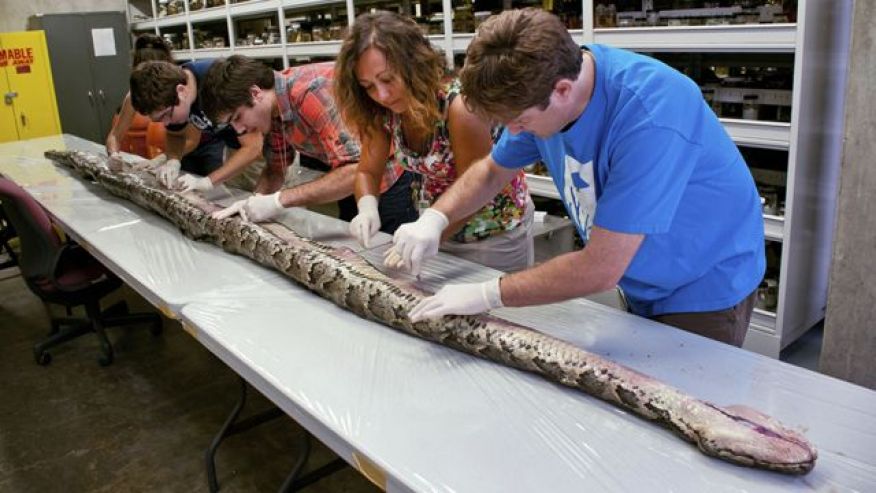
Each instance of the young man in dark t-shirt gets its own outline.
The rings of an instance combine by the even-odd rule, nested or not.
[[[199,92],[201,82],[215,60],[198,60],[178,66],[172,63],[157,61],[144,63],[135,68],[130,77],[131,102],[135,110],[149,117],[152,121],[163,123],[167,128],[166,163],[162,157],[153,159],[146,166],[158,167],[156,174],[162,184],[169,188],[189,190],[207,191],[239,173],[262,154],[263,137],[258,131],[238,135],[231,126],[214,125],[201,108]],[[225,146],[239,150],[223,163],[223,154]],[[260,180],[257,191],[270,192],[275,190],[259,189],[265,182],[277,180]],[[180,169],[192,174],[179,177]]]

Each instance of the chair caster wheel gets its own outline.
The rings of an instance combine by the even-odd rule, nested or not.
[[[34,355],[36,363],[41,366],[46,366],[51,363],[52,358],[50,353],[44,351],[42,352],[34,351]]]
[[[108,354],[106,354],[99,357],[98,361],[101,367],[106,367],[112,364],[114,360],[114,357],[112,353]]]
[[[161,335],[163,332],[163,327],[162,323],[159,322],[159,323],[152,325],[149,330],[151,334],[151,335],[156,337]]]

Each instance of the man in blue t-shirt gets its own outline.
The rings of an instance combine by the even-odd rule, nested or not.
[[[207,191],[237,174],[263,154],[263,136],[256,131],[239,135],[230,126],[213,124],[201,108],[199,90],[208,70],[217,60],[210,59],[188,62],[179,66],[165,61],[150,61],[142,63],[133,70],[130,79],[130,101],[136,111],[149,117],[152,121],[163,123],[167,131],[166,136],[165,156],[153,159],[144,166],[153,166],[160,181],[165,187],[186,190]],[[271,170],[266,169],[255,188],[262,193],[274,192],[283,182],[283,177],[270,176]],[[225,146],[238,150],[226,161],[222,161]],[[191,174],[179,177],[180,169]]]
[[[412,321],[452,314],[472,314],[498,307],[544,304],[596,293],[621,285],[634,313],[741,347],[753,309],[755,293],[765,271],[764,229],[758,193],[750,173],[738,149],[704,101],[695,82],[653,58],[600,45],[577,47],[560,20],[547,12],[531,9],[504,12],[483,24],[471,44],[460,76],[467,104],[480,114],[505,123],[507,130],[490,155],[475,164],[416,222],[398,228],[388,263],[418,270],[424,256],[435,254],[443,226],[471,213],[503,186],[519,167],[541,160],[546,164],[570,216],[586,244],[582,250],[562,255],[533,268],[484,283],[448,285],[410,311]]]

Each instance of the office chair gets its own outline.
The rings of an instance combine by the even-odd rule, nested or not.
[[[100,300],[123,284],[121,280],[103,266],[79,245],[71,242],[63,242],[54,228],[50,217],[34,198],[11,180],[0,177],[0,200],[6,216],[17,232],[20,243],[19,267],[29,289],[45,303],[51,319],[51,332],[47,339],[35,345],[33,350],[36,363],[47,366],[51,361],[50,348],[84,334],[94,331],[101,346],[102,355],[98,360],[103,367],[113,362],[113,350],[105,332],[105,327],[149,323],[153,336],[161,333],[161,318],[156,314],[128,314],[125,302],[115,304],[103,312],[100,308]],[[48,304],[65,306],[68,318],[55,318],[48,309]],[[86,318],[71,318],[71,309],[77,306],[85,306]]]
[[[0,255],[4,252],[8,258],[0,263],[0,269],[3,269],[17,265],[18,261],[16,254],[9,241],[18,236],[11,224],[5,216],[2,207],[0,207]]]

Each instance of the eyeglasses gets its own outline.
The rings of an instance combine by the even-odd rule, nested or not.
[[[232,122],[236,119],[238,115],[237,111],[233,111],[228,117],[225,121],[217,121],[214,125],[215,131],[218,132],[222,131],[232,126]]]
[[[176,105],[174,105],[169,107],[155,115],[150,115],[150,119],[155,122],[162,122],[166,118],[171,117],[173,111]]]

